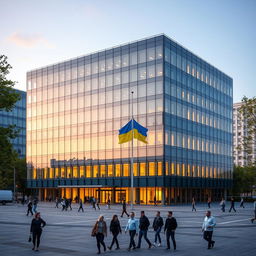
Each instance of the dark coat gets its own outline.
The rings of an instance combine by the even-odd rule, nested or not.
[[[155,217],[153,223],[153,228],[156,232],[156,230],[164,225],[163,220],[163,219],[160,215],[159,217]]]
[[[43,228],[46,224],[46,223],[43,219],[39,218],[39,219],[34,218],[31,223],[30,232],[41,232],[42,230],[42,226]]]
[[[122,232],[119,220],[116,220],[118,221],[111,220],[110,226],[110,230],[112,233],[113,234],[118,234]]]
[[[172,231],[176,230],[177,226],[177,222],[175,218],[173,217],[169,218],[167,218],[165,222],[164,231]]]
[[[140,216],[139,226],[140,230],[147,231],[149,226],[150,226],[150,223],[147,217],[145,216],[141,217]]]

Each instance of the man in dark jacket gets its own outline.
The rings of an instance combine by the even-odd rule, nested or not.
[[[236,213],[235,206],[235,202],[234,198],[231,198],[231,206],[229,212],[231,212],[232,208]]]
[[[138,244],[137,248],[140,248],[141,244],[141,240],[143,236],[144,238],[148,244],[150,249],[152,246],[152,245],[148,238],[147,239],[147,234],[148,228],[150,225],[150,223],[148,219],[145,215],[144,211],[141,211],[141,216],[139,222],[139,229],[140,229],[139,233],[139,237]]]
[[[32,208],[32,204],[31,200],[30,200],[27,206],[27,216],[28,216],[30,212],[32,217],[33,215]]]
[[[126,202],[127,201],[123,200],[122,205],[122,212],[121,217],[123,217],[124,212],[127,216],[128,218],[129,216],[128,212],[127,214],[126,206]]]
[[[165,233],[166,231],[167,248],[165,249],[169,250],[170,248],[170,236],[171,238],[173,243],[174,249],[175,251],[176,249],[175,233],[176,227],[177,229],[177,224],[176,219],[171,215],[173,214],[172,211],[169,211],[168,214],[168,216],[165,222],[164,231]]]
[[[160,234],[163,224],[164,226],[163,219],[160,215],[160,211],[157,211],[156,217],[154,219],[153,224],[153,228],[155,232],[155,240],[154,245],[161,246],[161,239]],[[157,238],[159,242],[157,245]]]

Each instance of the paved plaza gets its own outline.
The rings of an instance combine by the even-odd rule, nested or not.
[[[100,213],[104,215],[108,226],[113,214],[118,214],[120,217],[121,205],[113,205],[109,211],[104,204],[101,206],[101,210],[94,211],[89,205],[85,206],[85,212],[77,213],[78,205],[73,204],[73,211],[62,212],[60,208],[56,210],[54,203],[43,203],[39,202],[38,209],[47,224],[43,231],[39,253],[31,250],[32,244],[28,242],[30,224],[32,217],[27,217],[25,213],[28,207],[20,205],[14,205],[0,206],[0,256],[6,256],[10,255],[15,256],[32,255],[36,254],[48,256],[53,255],[59,256],[70,255],[96,255],[97,250],[96,245],[96,239],[91,236],[91,229]],[[176,232],[177,250],[166,251],[166,242],[162,231],[162,247],[147,249],[147,243],[143,240],[141,249],[129,252],[127,250],[129,240],[129,236],[123,232],[119,237],[121,250],[117,251],[114,250],[101,253],[107,255],[163,255],[177,255],[181,256],[190,255],[219,255],[246,256],[255,255],[256,251],[256,224],[251,224],[250,219],[253,213],[253,208],[252,204],[247,203],[245,209],[240,208],[237,202],[237,213],[232,213],[226,212],[222,213],[218,204],[212,204],[212,213],[216,218],[217,226],[214,232],[215,247],[211,250],[207,250],[207,243],[202,238],[201,226],[204,215],[207,208],[205,204],[197,205],[197,212],[191,212],[191,205],[183,206],[135,206],[136,217],[139,217],[140,210],[145,210],[146,214],[149,218],[152,225],[156,210],[160,210],[163,217],[165,218],[169,209],[173,211],[178,223],[178,227]],[[153,243],[154,233],[151,227],[148,233],[149,238]],[[105,239],[106,245],[110,245],[112,237],[109,232],[107,238]],[[127,217],[119,218],[124,229],[127,221]]]

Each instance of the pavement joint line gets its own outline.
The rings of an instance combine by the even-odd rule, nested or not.
[[[219,225],[217,224],[222,225],[232,223],[241,222],[252,219],[250,218],[246,218],[248,219],[243,219],[230,221],[218,223],[216,224]]]

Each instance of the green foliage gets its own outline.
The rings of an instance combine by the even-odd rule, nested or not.
[[[237,149],[242,150],[246,153],[245,156],[246,161],[247,159],[248,165],[252,166],[256,164],[252,157],[253,151],[253,145],[255,145],[256,141],[256,97],[248,98],[244,96],[242,100],[242,105],[239,109],[239,111],[244,121],[244,126],[246,126],[247,133],[242,135],[242,146]]]
[[[244,167],[236,166],[234,167],[233,178],[233,194],[235,195],[239,195],[242,193],[251,193],[253,189],[253,187],[256,183],[256,167],[254,166],[250,166]]]
[[[8,189],[12,188],[11,184],[13,183],[13,168],[16,160],[18,156],[16,151],[14,150],[10,140],[16,137],[19,131],[12,124],[8,127],[0,127],[0,189]],[[13,88],[15,83],[12,81],[7,79],[6,76],[8,75],[11,68],[7,61],[7,57],[3,55],[0,55],[0,111],[4,110],[5,111],[11,111],[15,104],[20,98],[20,96]]]
[[[20,99],[20,95],[13,89],[15,82],[12,81],[7,79],[6,77],[9,73],[11,68],[12,68],[10,64],[8,64],[7,59],[8,58],[4,55],[0,55],[0,110],[11,111],[16,102]]]

